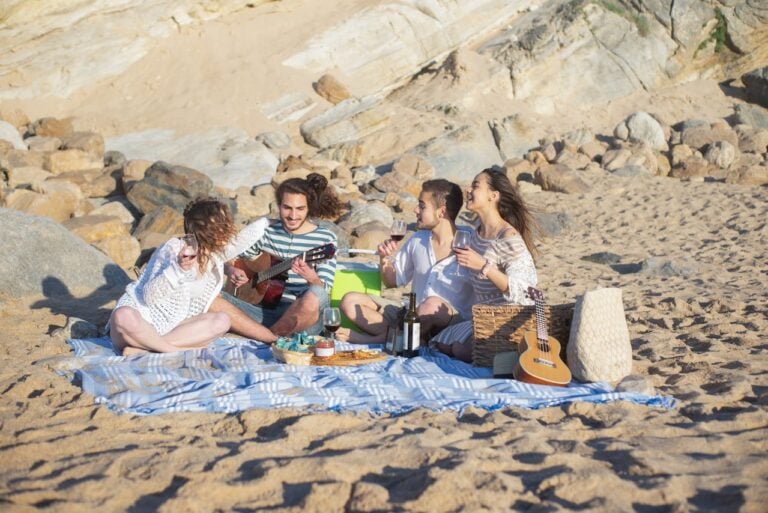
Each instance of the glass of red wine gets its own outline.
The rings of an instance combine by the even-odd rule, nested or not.
[[[341,324],[341,314],[339,308],[333,307],[329,307],[324,309],[323,314],[323,323],[324,327],[330,334],[335,344],[335,333],[339,328]]]
[[[390,237],[393,241],[398,242],[402,241],[405,236],[407,230],[407,226],[404,220],[395,219],[392,223],[390,233]],[[388,260],[392,261],[394,260],[394,256],[390,256]]]
[[[471,232],[463,230],[457,230],[454,236],[452,243],[452,249],[465,249],[469,248],[470,241],[471,237]],[[456,267],[456,271],[452,274],[457,275],[461,275],[461,267],[457,262]]]

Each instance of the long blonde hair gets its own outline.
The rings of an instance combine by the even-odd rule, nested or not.
[[[534,244],[533,231],[534,222],[531,214],[521,195],[517,186],[513,184],[505,173],[491,168],[487,168],[480,172],[488,177],[488,183],[491,190],[499,192],[499,200],[497,208],[502,218],[511,225],[519,232],[531,255],[535,258],[538,253]]]

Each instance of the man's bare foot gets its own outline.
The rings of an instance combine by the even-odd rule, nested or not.
[[[122,355],[123,353],[123,356],[131,356],[140,354],[144,354],[149,352],[147,350],[129,346],[128,346],[123,349]]]

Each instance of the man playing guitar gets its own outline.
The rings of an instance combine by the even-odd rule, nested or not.
[[[225,312],[231,317],[231,332],[265,342],[273,342],[279,336],[285,336],[301,331],[317,335],[323,328],[320,314],[330,303],[329,292],[333,284],[336,266],[336,259],[332,257],[313,266],[298,256],[313,248],[328,244],[336,245],[337,239],[332,231],[310,221],[310,217],[337,218],[340,208],[339,200],[327,189],[327,180],[321,175],[312,172],[306,179],[294,178],[281,182],[276,191],[276,198],[279,208],[280,220],[273,223],[267,228],[264,237],[241,255],[243,259],[250,260],[266,253],[283,261],[291,260],[282,297],[275,306],[266,307],[260,304],[251,304],[224,292],[214,302],[210,310]],[[244,270],[230,262],[225,267],[225,273],[234,287],[248,286],[250,279]]]

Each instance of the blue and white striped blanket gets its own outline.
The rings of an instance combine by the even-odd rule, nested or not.
[[[573,384],[566,388],[529,385],[512,380],[492,379],[491,369],[475,367],[423,349],[423,356],[411,359],[393,358],[366,365],[345,367],[285,365],[273,359],[269,346],[241,339],[221,338],[208,348],[168,354],[149,354],[130,357],[115,356],[108,338],[68,340],[75,354],[56,364],[57,371],[114,411],[146,415],[182,411],[234,412],[248,409],[293,407],[311,411],[325,410],[399,414],[421,407],[439,411],[448,409],[460,412],[470,406],[493,410],[508,406],[536,409],[576,401],[599,403],[618,400],[659,407],[672,407],[675,401],[670,398],[615,391],[605,383]]]

